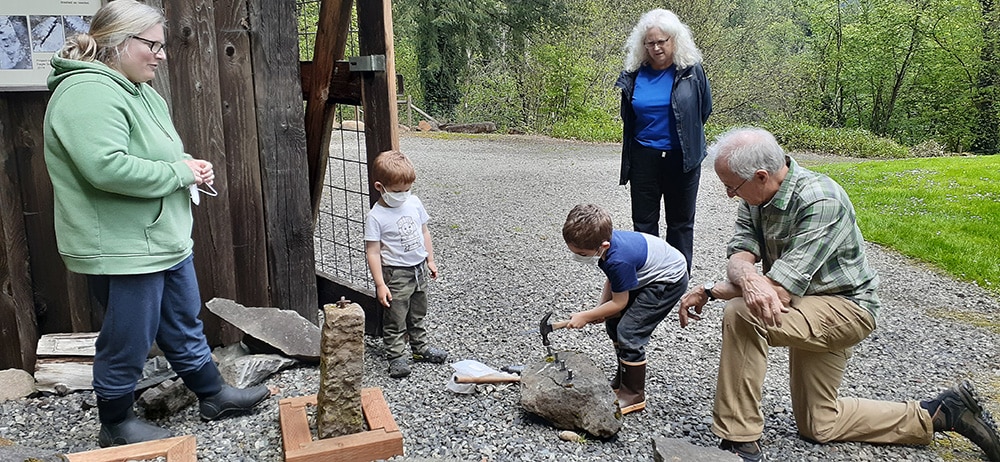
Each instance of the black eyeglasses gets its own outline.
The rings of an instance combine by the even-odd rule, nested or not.
[[[663,39],[654,41],[645,42],[644,45],[647,48],[651,49],[658,48],[663,48],[671,38],[668,37],[667,39]]]
[[[137,36],[131,36],[131,37],[144,43],[148,45],[151,53],[156,54],[164,50],[166,44],[158,41],[151,40]]]
[[[727,193],[731,195],[735,195],[737,192],[750,178],[747,178],[739,185],[735,188],[731,188],[725,185]]]

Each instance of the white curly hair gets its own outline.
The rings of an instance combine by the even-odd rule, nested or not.
[[[628,73],[636,70],[644,63],[648,61],[649,57],[644,45],[645,36],[650,29],[657,28],[670,36],[674,42],[673,63],[679,68],[686,68],[702,61],[702,56],[700,51],[694,43],[690,30],[673,12],[663,9],[654,9],[643,14],[627,39],[624,49],[626,53],[623,66]]]

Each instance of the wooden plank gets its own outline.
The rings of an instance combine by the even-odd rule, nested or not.
[[[374,159],[381,152],[399,149],[398,124],[398,110],[396,102],[395,73],[391,0],[373,0],[358,3],[359,50],[362,56],[385,55],[386,68],[384,72],[364,72],[362,88],[365,118],[365,137],[369,169]],[[370,182],[369,188],[371,206],[378,200],[379,194]]]
[[[85,332],[81,333],[70,333],[48,334],[41,336],[36,347],[36,354],[38,358],[70,356],[93,357],[96,353],[95,345],[99,332]]]
[[[333,113],[334,106],[328,103],[330,83],[334,73],[335,62],[344,58],[351,17],[352,0],[321,0],[310,79],[311,87],[305,90],[306,98],[305,123],[310,191],[313,221],[317,216],[322,195],[323,181],[326,173],[328,156],[323,152],[324,141],[329,146],[330,119]]]
[[[312,442],[312,434],[309,427],[307,414],[304,403],[301,405],[283,400],[279,404],[279,421],[283,443],[283,448],[286,453],[292,451],[300,449]]]
[[[313,224],[307,163],[303,105],[295,103],[301,99],[298,50],[295,0],[249,0],[250,31],[257,119],[258,144],[260,153],[268,253],[269,287],[273,306],[294,310],[313,323],[318,323],[317,297],[314,271]]]
[[[17,104],[18,98],[10,99],[12,93],[0,93],[0,288],[0,325],[5,326],[0,331],[0,369],[17,368],[30,371],[34,369],[35,356],[33,347],[38,335],[36,324],[35,307],[33,302],[27,237],[25,231],[20,179],[17,168],[12,168],[17,162],[14,144],[16,129],[11,104]]]
[[[315,441],[303,448],[286,452],[285,457],[285,462],[327,462],[332,460],[345,461],[367,461],[382,460],[403,454],[403,444],[401,434],[397,432],[388,433],[383,430],[370,431]]]
[[[383,429],[387,432],[398,432],[399,429],[392,415],[384,396],[381,388],[376,387],[362,389],[361,394],[361,400],[365,418],[369,429],[373,430],[378,429]]]
[[[256,115],[253,86],[249,84],[253,79],[247,6],[245,0],[219,0],[215,2],[216,40],[220,86],[224,143],[226,152],[230,211],[232,226],[232,249],[235,267],[239,269],[234,275],[238,302],[246,306],[273,306],[268,289],[267,240],[264,211],[260,156],[258,150]]]
[[[166,101],[173,114],[173,106],[170,84],[170,66],[171,58],[158,62],[155,78],[149,83]],[[145,3],[162,11],[163,9],[163,0],[145,0]]]
[[[329,95],[326,103],[353,105],[362,105],[362,100],[361,87],[362,79],[359,74],[350,72],[350,63],[347,61],[337,61],[334,65],[333,74],[329,86]],[[303,87],[303,100],[307,99],[307,89],[311,87],[313,62],[309,61],[300,62],[301,75],[301,79]]]
[[[70,462],[118,462],[153,459],[159,457],[165,457],[167,462],[197,462],[197,450],[196,437],[192,434],[183,436],[107,448],[84,452],[69,454],[65,455]]]
[[[165,13],[170,25],[167,40],[170,44],[169,52],[172,63],[170,82],[173,91],[175,112],[184,116],[172,119],[188,151],[195,157],[212,162],[215,172],[214,188],[219,192],[218,197],[203,197],[201,205],[193,208],[196,225],[193,230],[195,262],[203,302],[215,297],[237,299],[235,279],[236,268],[233,253],[233,227],[229,205],[228,168],[224,136],[219,128],[223,126],[220,102],[218,59],[216,55],[215,9],[198,1],[167,2]],[[205,332],[210,344],[228,344],[239,340],[240,332],[203,309]]]
[[[61,393],[93,389],[92,383],[93,379],[93,359],[76,362],[60,361],[53,361],[42,358],[37,361],[34,376],[36,383],[36,388],[40,391]]]

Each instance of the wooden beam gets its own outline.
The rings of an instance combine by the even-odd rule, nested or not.
[[[372,0],[358,3],[359,50],[362,56],[385,55],[385,71],[364,72],[362,89],[365,118],[365,137],[369,170],[377,154],[386,151],[399,149],[398,123],[398,110],[396,102],[396,93],[391,0]],[[378,200],[379,195],[370,182],[369,188],[371,206]]]
[[[196,437],[192,435],[186,435],[177,437],[119,446],[84,452],[69,454],[65,455],[70,462],[123,462],[137,460],[150,460],[165,456],[166,462],[197,462],[197,450]]]
[[[305,127],[306,131],[310,189],[313,221],[318,215],[328,156],[324,151],[324,142],[328,147],[330,140],[330,129],[335,107],[329,103],[330,83],[333,76],[336,61],[343,60],[345,52],[351,17],[352,0],[321,0],[310,80],[311,87],[305,91],[306,99]]]
[[[200,205],[192,207],[196,224],[193,231],[195,263],[203,303],[216,296],[238,300],[234,276],[236,268],[233,252],[233,228],[229,203],[231,192],[228,186],[228,167],[221,110],[219,61],[216,56],[215,8],[205,7],[198,2],[166,2],[165,13],[169,24],[168,37],[171,68],[170,80],[175,107],[185,107],[185,114],[172,120],[184,142],[185,150],[197,158],[212,162],[215,172],[214,189],[219,192],[218,197],[204,197]],[[240,331],[203,309],[205,332],[211,344],[227,344],[240,340]],[[189,104],[196,100],[200,104]]]
[[[0,369],[17,368],[33,372],[35,360],[34,346],[38,336],[32,292],[28,248],[20,190],[20,184],[14,145],[15,134],[14,117],[9,99],[12,94],[0,93],[0,289],[0,325],[5,326],[0,333]]]
[[[294,0],[249,0],[251,53],[254,70],[253,84],[255,92],[258,142],[261,159],[264,210],[267,236],[270,295],[273,306],[294,310],[313,323],[318,323],[312,216],[306,147],[305,117],[301,97],[297,35],[290,32],[298,29]]]
[[[230,211],[232,225],[232,249],[235,267],[240,269],[233,274],[239,302],[246,306],[273,306],[268,289],[269,272],[263,199],[264,195],[261,174],[261,157],[258,151],[257,120],[252,82],[253,76],[247,4],[245,0],[217,0],[215,4],[216,44],[219,72],[224,144],[226,152]]]

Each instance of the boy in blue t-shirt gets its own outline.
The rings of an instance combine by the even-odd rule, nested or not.
[[[599,306],[572,314],[566,327],[581,328],[588,324],[603,321],[618,357],[618,368],[611,385],[615,389],[622,415],[646,408],[644,390],[646,366],[645,347],[658,324],[664,319],[686,290],[688,282],[687,263],[683,255],[660,238],[639,232],[614,230],[609,213],[597,205],[584,204],[575,206],[569,213],[563,228],[563,237],[574,259],[585,264],[596,264],[607,276]]]

